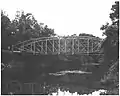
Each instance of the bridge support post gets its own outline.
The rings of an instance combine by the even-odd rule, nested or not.
[[[20,49],[21,52],[24,51],[24,42],[21,47],[21,51]]]
[[[43,49],[43,42],[41,42],[41,54],[44,50]]]
[[[89,51],[90,44],[89,43],[89,39],[88,37],[87,44],[87,54],[89,54],[90,49]]]
[[[46,43],[45,48],[46,46],[45,50],[45,54],[47,54],[47,41],[46,39]]]
[[[31,46],[30,45],[31,49],[30,49],[32,53],[33,49],[32,51],[32,43],[30,44]]]
[[[67,48],[66,41],[67,39],[65,39],[65,54],[66,52],[66,46]]]
[[[93,52],[93,38],[92,41],[91,53]]]
[[[52,43],[53,47],[52,45],[53,49],[53,53],[54,51],[54,41],[53,39],[53,45]]]
[[[33,44],[33,53],[35,56],[36,51],[35,53],[35,41]]]
[[[72,56],[74,53],[74,37],[72,40]]]
[[[80,43],[79,45],[80,42],[78,38],[78,54],[80,50],[79,51]]]
[[[59,37],[58,48],[58,54],[60,54],[60,39]]]

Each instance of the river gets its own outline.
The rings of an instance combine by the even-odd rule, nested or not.
[[[66,90],[68,89],[74,92],[79,91],[77,92],[82,92],[81,90],[85,89],[87,90],[96,88],[100,88],[100,86],[99,82],[96,82],[94,77],[91,71],[92,70],[96,67],[93,66],[88,68],[86,66],[82,66],[80,61],[79,60],[75,60],[69,61],[59,60],[58,56],[57,55],[55,56],[49,55],[51,56],[40,56],[36,55],[16,53],[14,54],[6,53],[2,53],[2,63],[6,66],[2,71],[2,94],[7,94],[10,92],[14,92],[14,94],[46,94],[52,91],[54,91],[62,87]]]

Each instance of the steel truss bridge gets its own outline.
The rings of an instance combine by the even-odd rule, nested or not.
[[[100,52],[100,48],[103,40],[101,39],[90,37],[84,36],[81,36],[77,37],[45,37],[34,39],[29,40],[22,42],[19,43],[13,46],[12,49],[13,50],[17,52],[27,52],[35,54],[45,55],[54,54],[52,55],[59,54],[72,54],[70,55],[77,54],[86,54],[95,52],[98,53]]]

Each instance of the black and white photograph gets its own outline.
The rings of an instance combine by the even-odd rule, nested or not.
[[[119,1],[113,0],[0,0],[1,16],[1,78],[1,95],[28,95],[67,96],[86,96],[115,95],[119,96]]]

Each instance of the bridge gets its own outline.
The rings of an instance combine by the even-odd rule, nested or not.
[[[44,37],[33,39],[28,40],[23,42],[20,42],[12,47],[12,51],[13,50],[17,52],[24,52],[22,51],[35,54],[45,55],[54,54],[52,55],[61,54],[72,54],[70,55],[77,54],[87,54],[95,52],[99,53],[100,52],[100,48],[103,40],[102,39],[86,36],[81,36],[77,37]]]

